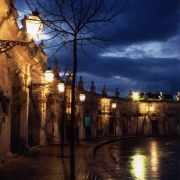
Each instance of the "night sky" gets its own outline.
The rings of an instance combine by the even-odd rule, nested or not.
[[[116,88],[119,88],[121,98],[129,95],[129,90],[143,92],[145,91],[155,93],[163,92],[165,94],[172,94],[176,95],[178,91],[180,91],[180,16],[180,0],[129,0],[127,4],[126,9],[115,22],[116,27],[123,32],[117,37],[108,43],[104,48],[100,48],[93,45],[86,45],[85,49],[89,56],[85,56],[80,51],[78,55],[78,65],[77,82],[80,76],[83,76],[84,88],[89,91],[91,83],[91,81],[94,81],[97,93],[101,94],[104,85],[106,85],[109,96],[113,96]],[[47,65],[53,67],[54,58],[58,60],[60,69],[63,71],[72,57],[71,53],[66,53],[63,52],[59,52],[54,56],[49,57]],[[24,7],[21,0],[17,0],[15,5],[20,15],[21,20],[24,11]],[[114,27],[110,30],[105,31],[107,37],[118,31]],[[124,0],[119,0],[119,1],[121,7]],[[51,56],[46,50],[47,56]]]

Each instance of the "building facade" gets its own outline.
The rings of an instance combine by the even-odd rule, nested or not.
[[[0,123],[0,162],[4,161],[7,155],[11,155],[13,153],[21,152],[28,144],[29,128],[32,123],[33,119],[29,119],[29,113],[30,96],[30,90],[31,82],[35,80],[35,83],[42,83],[44,79],[43,71],[46,65],[46,56],[41,45],[41,48],[34,43],[33,41],[29,43],[18,45],[15,43],[18,42],[27,41],[24,31],[23,20],[22,23],[22,29],[19,28],[17,22],[18,15],[16,10],[14,7],[14,1],[10,0],[2,0],[0,3],[0,50],[1,48],[0,57]]]
[[[43,48],[43,44],[37,45],[33,42],[24,45],[8,46],[5,42],[5,46],[1,41],[0,47],[2,51],[0,53],[0,144],[0,163],[6,160],[7,157],[13,154],[25,152],[29,147],[40,145],[45,145],[51,142],[62,143],[62,134],[64,135],[63,139],[69,141],[71,133],[70,129],[71,101],[71,85],[72,75],[71,73],[66,77],[64,82],[66,87],[63,93],[58,92],[57,87],[60,80],[58,67],[55,64],[54,72],[55,76],[52,83],[47,83],[44,76],[44,72],[46,68],[46,62],[47,58]],[[145,134],[157,134],[180,133],[180,101],[166,99],[161,93],[159,98],[151,98],[146,93],[140,100],[133,100],[130,93],[129,98],[121,98],[117,88],[114,97],[109,97],[105,85],[102,90],[102,94],[97,94],[93,80],[89,91],[85,91],[83,87],[84,83],[81,76],[76,89],[76,99],[75,124],[75,137],[76,141],[83,139],[97,139],[104,136],[138,135]],[[24,31],[23,20],[21,30],[18,26],[17,21],[18,15],[12,0],[0,0],[0,40],[26,41],[26,36]],[[84,102],[80,102],[78,96],[82,93],[86,94],[86,98]],[[116,103],[116,107],[112,109],[112,103]]]

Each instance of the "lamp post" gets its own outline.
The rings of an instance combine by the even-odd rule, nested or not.
[[[76,125],[75,122],[75,103],[76,105],[75,96],[75,92],[76,94],[75,87],[75,77],[74,73],[77,71],[73,71],[71,86],[71,115],[70,130],[71,134],[70,139],[70,179],[73,180],[75,179],[75,131],[74,126]],[[67,98],[65,93],[64,93],[63,110],[63,117],[61,123],[61,138],[62,142],[61,147],[61,157],[65,157],[63,152],[64,152],[63,148],[64,144],[64,121],[66,104],[66,98]],[[45,73],[46,80],[50,82],[53,77],[51,69],[47,69]],[[59,83],[58,86],[58,90],[61,92],[65,92],[66,91],[66,87],[65,87],[64,83]],[[79,95],[79,99],[81,102],[85,100],[85,95],[84,93],[80,93]],[[76,60],[74,66],[77,68]]]
[[[62,116],[60,124],[60,129],[61,145],[61,156],[58,157],[64,158],[67,156],[64,156],[64,122],[65,118],[66,104],[66,93],[65,88],[66,90],[65,84],[62,82],[61,82],[56,86],[58,87],[58,91],[61,93],[64,93],[63,97],[62,110]],[[52,82],[52,80],[54,76],[54,75],[51,69],[49,68],[45,71],[44,76],[45,74],[45,78],[48,82]]]
[[[114,115],[114,119],[115,133],[115,140],[116,138],[116,120],[115,113],[115,109],[117,105],[114,101],[112,104],[113,113]]]
[[[30,37],[30,41],[23,41],[7,40],[0,40],[0,52],[5,52],[13,48],[14,46],[19,45],[24,46],[30,43],[34,36],[38,34],[39,30],[43,27],[43,25],[40,18],[39,17],[39,13],[37,11],[33,11],[31,16],[27,17],[25,16],[26,27],[26,31]]]
[[[54,75],[51,69],[49,67],[44,73],[44,74],[46,81],[51,82],[52,82],[52,81],[54,77]]]
[[[66,92],[66,88],[64,84],[65,83],[59,83],[58,85],[58,89],[60,93],[64,93],[62,108],[62,116],[60,124],[60,128],[61,132],[60,131],[61,139],[61,156],[59,157],[64,158],[67,156],[64,156],[64,124],[66,109],[66,97],[67,99]]]
[[[79,145],[79,127],[77,121],[77,119],[75,119],[75,134],[76,140],[76,144]],[[78,97],[78,99],[76,103],[76,104],[80,104],[81,102],[85,101],[86,96],[85,95],[84,93],[80,93]]]

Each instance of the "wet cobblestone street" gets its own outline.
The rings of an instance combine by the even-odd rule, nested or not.
[[[76,156],[75,165],[76,163],[76,179],[79,180],[83,179],[86,180],[180,180],[180,137],[176,136],[146,137],[120,137],[115,143],[113,137],[97,142],[83,142],[75,148]],[[68,180],[70,175],[69,156],[69,145],[66,145],[64,150],[66,158],[59,158],[60,152],[60,146],[51,146],[37,147],[31,150],[30,155],[22,156],[17,155],[5,161],[5,163],[0,165],[0,179],[5,180]]]
[[[111,179],[115,179],[120,180],[118,179],[129,180],[129,179],[136,180],[180,180],[180,142],[179,138],[155,137],[145,137],[147,138],[128,139],[113,143],[100,148],[97,152],[97,157],[98,161],[105,170],[111,175]]]

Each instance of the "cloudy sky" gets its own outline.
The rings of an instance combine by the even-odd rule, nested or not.
[[[176,94],[180,89],[180,0],[129,0],[125,11],[120,15],[118,20],[116,20],[116,26],[123,31],[127,28],[126,30],[112,41],[103,49],[90,45],[86,48],[87,52],[92,57],[83,56],[79,55],[78,73],[77,76],[78,80],[80,75],[83,76],[84,87],[88,91],[93,80],[95,82],[96,92],[101,94],[104,85],[106,85],[109,96],[113,96],[116,88],[119,88],[121,98],[129,95],[129,90],[143,92],[145,91],[155,93],[163,92],[165,94]],[[54,57],[55,58],[61,61],[68,61],[66,56],[60,53],[55,56],[49,58],[48,65],[53,66]],[[15,5],[21,15],[23,6],[20,0],[17,1]],[[114,32],[112,31],[106,32],[107,36]],[[64,64],[60,62],[59,65]]]

